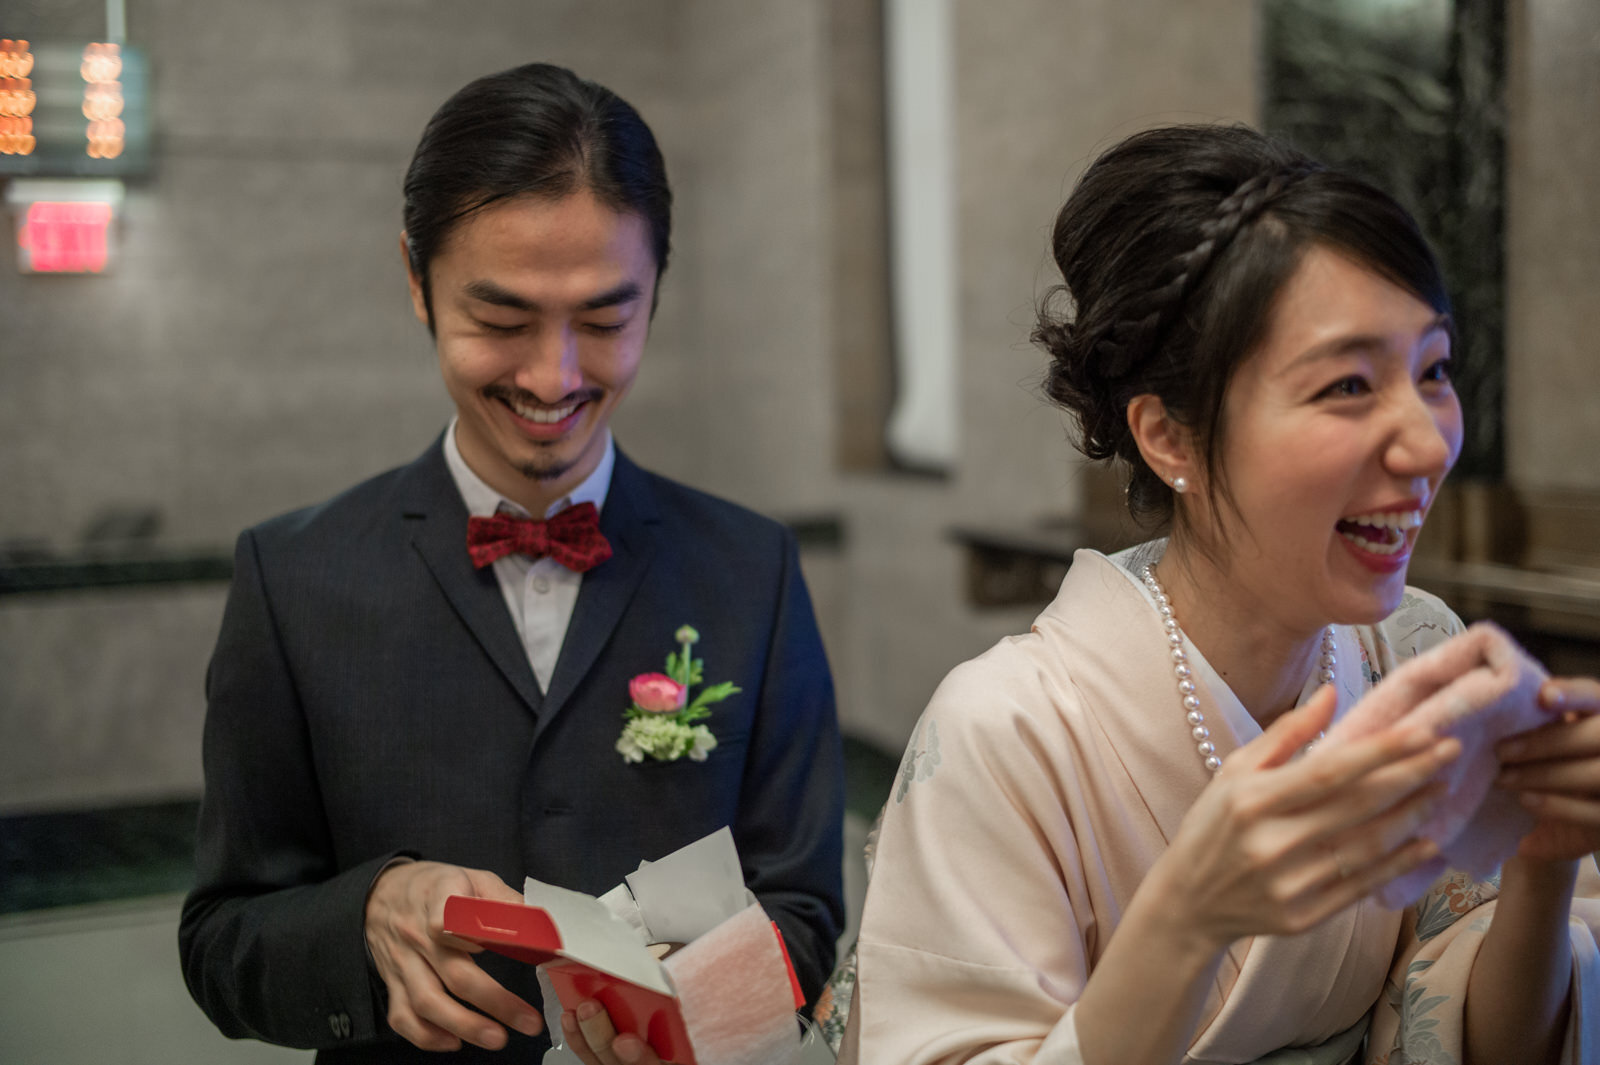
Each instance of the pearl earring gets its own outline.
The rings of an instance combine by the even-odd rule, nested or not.
[[[1190,485],[1185,477],[1177,476],[1171,483],[1172,489],[1179,494],[1186,493]]]

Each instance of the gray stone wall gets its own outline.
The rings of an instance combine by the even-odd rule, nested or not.
[[[239,528],[413,457],[449,417],[426,335],[410,316],[398,248],[400,175],[428,112],[469,77],[536,57],[568,64],[628,96],[658,131],[679,198],[674,254],[644,371],[616,423],[620,441],[647,465],[783,518],[835,512],[844,522],[845,545],[805,556],[849,731],[897,750],[942,674],[1005,634],[1025,630],[1032,611],[976,611],[964,601],[962,558],[946,532],[953,523],[1020,523],[1077,512],[1082,484],[1062,419],[1036,397],[1042,359],[1027,343],[1036,296],[1054,280],[1046,245],[1053,213],[1092,154],[1132,130],[1167,120],[1251,119],[1255,109],[1254,0],[954,0],[962,457],[944,480],[837,469],[832,134],[830,0],[607,0],[488,0],[465,7],[414,2],[211,4],[130,3],[129,34],[149,49],[156,80],[157,174],[131,190],[118,272],[101,278],[25,278],[0,268],[0,539],[69,543],[107,504],[158,505],[166,518],[162,543],[225,550]],[[0,598],[0,810],[190,792],[197,787],[202,674],[220,612],[220,587]],[[1511,152],[1511,462],[1519,477],[1594,487],[1600,472],[1570,460],[1591,430],[1595,391],[1581,388],[1596,266],[1594,195],[1580,179],[1597,154],[1593,5],[1571,0],[1518,16]]]

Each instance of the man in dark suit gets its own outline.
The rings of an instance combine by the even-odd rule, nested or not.
[[[266,522],[239,537],[234,581],[210,669],[196,885],[184,907],[179,939],[190,993],[225,1034],[320,1049],[326,1062],[404,1062],[442,1051],[528,1061],[546,1042],[532,967],[468,948],[440,931],[443,900],[455,892],[518,901],[524,875],[598,895],[648,860],[731,825],[747,884],[779,927],[808,998],[826,980],[843,917],[840,878],[842,775],[831,682],[790,532],[771,521],[643,470],[615,448],[607,423],[637,374],[669,245],[670,193],[655,139],[634,110],[607,89],[538,63],[478,80],[454,95],[429,122],[407,174],[404,247],[416,315],[431,330],[457,417],[422,457],[319,505]],[[646,755],[620,741],[633,676],[659,670],[682,625],[697,628],[706,684],[729,681],[739,688],[705,719],[716,745]],[[617,1040],[620,1061],[654,1060],[637,1040]]]

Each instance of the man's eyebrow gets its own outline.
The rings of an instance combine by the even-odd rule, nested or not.
[[[537,304],[527,300],[489,280],[474,280],[464,285],[463,292],[468,298],[493,305],[526,311],[534,311],[538,309]]]
[[[602,293],[584,302],[580,308],[584,310],[595,310],[630,303],[639,299],[641,295],[641,288],[635,281],[625,281]]]
[[[489,280],[482,279],[469,282],[463,288],[464,295],[473,300],[521,311],[536,312],[541,309],[537,303],[526,299]],[[601,309],[633,302],[640,298],[642,290],[636,282],[630,280],[621,283],[583,302],[578,309],[588,311]]]
[[[1293,360],[1286,369],[1292,369],[1309,365],[1323,359],[1364,351],[1378,350],[1386,346],[1386,339],[1378,335],[1357,334],[1338,338],[1316,345],[1304,351]],[[1418,335],[1421,339],[1441,331],[1447,332],[1452,328],[1450,315],[1440,314],[1427,324]]]

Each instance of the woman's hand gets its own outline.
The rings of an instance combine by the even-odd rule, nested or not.
[[[1573,861],[1600,849],[1600,682],[1593,678],[1552,678],[1540,690],[1541,705],[1562,715],[1548,725],[1506,739],[1496,749],[1503,766],[1497,785],[1517,793],[1524,805],[1539,817],[1534,829],[1523,839],[1517,857],[1546,862]]]
[[[365,935],[372,959],[389,992],[388,1024],[405,1039],[424,1050],[455,1051],[463,1041],[488,1049],[504,1048],[508,1038],[502,1023],[530,1036],[543,1030],[540,1013],[485,973],[471,956],[484,948],[443,933],[444,901],[453,893],[520,903],[524,898],[492,873],[433,862],[403,862],[386,868],[375,880],[365,906]]]
[[[565,1041],[585,1065],[664,1065],[650,1046],[637,1036],[629,1034],[617,1035],[607,1014],[597,1001],[586,1000],[578,1003],[572,1010],[562,1012],[560,1020]]]
[[[1399,723],[1365,738],[1295,756],[1330,722],[1336,703],[1332,688],[1324,688],[1303,706],[1284,715],[1255,740],[1233,753],[1184,819],[1179,832],[1151,874],[1168,895],[1175,916],[1218,948],[1252,934],[1294,934],[1305,930],[1436,856],[1438,847],[1413,835],[1431,814],[1443,788],[1433,778],[1461,753],[1458,739],[1439,740],[1428,731]]]

